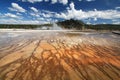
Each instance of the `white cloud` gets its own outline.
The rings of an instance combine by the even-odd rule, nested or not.
[[[99,19],[107,19],[111,20],[115,19],[114,20],[118,19],[119,20],[113,22],[115,23],[119,22],[120,18],[120,11],[118,10],[117,9],[120,7],[116,7],[116,9],[116,10],[101,10],[93,9],[95,10],[84,11],[81,9],[77,10],[76,8],[75,10],[75,5],[72,1],[69,6],[70,7],[67,7],[65,11],[60,13],[53,12],[45,10],[41,10],[41,11],[34,7],[28,7],[33,11],[28,11],[28,13],[22,13],[20,12],[25,12],[26,10],[21,7],[17,4],[16,3],[12,3],[12,7],[10,8],[9,9],[13,11],[17,11],[16,14],[8,13],[1,14],[0,12],[0,23],[6,22],[5,23],[9,22],[7,23],[23,24],[39,24],[47,22],[51,22],[55,20],[53,19],[60,19],[58,18],[67,19],[72,19],[70,18],[81,20],[79,19],[84,20],[86,20],[86,23],[88,20],[88,24],[89,23],[93,20],[93,21],[97,21]],[[66,2],[64,2],[65,0],[61,0],[61,3],[60,0],[57,0],[57,3],[67,4],[69,2],[64,3]],[[90,19],[89,22],[88,19],[89,19]],[[25,19],[30,19],[28,20]],[[66,0],[67,1],[69,0]]]
[[[40,21],[36,20],[23,20],[21,21],[22,20],[18,21],[19,23],[24,24],[40,24]]]
[[[75,10],[75,6],[73,2],[70,4],[71,11],[72,9],[74,11]]]
[[[24,12],[27,11],[16,3],[12,3],[11,5],[13,6],[7,9],[10,9],[8,10],[20,12]]]
[[[83,0],[77,0],[81,2]]]
[[[17,12],[16,14],[19,15],[23,15],[21,13]]]
[[[31,16],[39,18],[40,16],[40,14],[38,13],[30,13]]]
[[[120,24],[120,19],[113,19],[112,22],[114,24]]]
[[[97,19],[98,18],[94,17],[94,21],[97,21]]]
[[[33,19],[31,20],[36,20],[44,22],[48,22],[46,23],[51,22],[53,22],[53,18],[54,18],[56,13],[54,12],[49,11],[45,10],[41,10],[43,11],[39,11],[39,13],[31,12],[29,14],[30,16],[28,17]]]
[[[0,24],[9,24],[14,23],[14,25],[17,21],[14,19],[0,19]]]
[[[115,7],[115,9],[120,9],[120,7]]]
[[[43,2],[47,2],[51,1],[52,4],[59,3],[64,4],[62,5],[66,5],[68,2],[68,0],[22,0],[22,2],[28,2],[32,3],[41,2],[45,1]]]
[[[11,13],[8,13],[4,14],[4,17],[14,18],[18,18],[20,17],[16,15]]]
[[[68,3],[68,0],[59,0],[59,2],[65,5]]]
[[[45,2],[49,2],[49,0],[44,0]]]
[[[68,8],[66,12],[62,12],[57,14],[56,15],[57,18],[70,19],[72,18],[77,19],[84,19],[93,18],[95,20],[99,19],[97,18],[104,19],[118,19],[119,18],[120,20],[120,11],[114,10],[102,10],[100,11],[95,9],[90,11],[84,11],[80,9],[81,10],[77,10],[76,11],[75,6],[73,2],[70,4],[70,8]]]
[[[89,22],[88,22],[85,24],[93,24]]]
[[[57,0],[51,0],[52,5],[53,4],[57,3]]]
[[[34,7],[30,7],[30,9],[37,13],[39,11]]]
[[[37,2],[42,2],[44,0],[21,0],[24,2],[36,3]]]
[[[87,0],[85,1],[90,2],[94,1],[96,0]]]
[[[42,12],[51,14],[55,14],[57,12],[54,12],[46,10],[42,10]]]
[[[7,24],[41,24],[50,23],[46,21],[33,20],[22,20],[10,19],[0,19],[0,24],[4,24],[2,23]]]
[[[113,22],[113,24],[120,24],[120,21],[116,22]]]
[[[44,18],[48,18],[52,17],[52,14],[46,13],[48,14],[42,13],[42,15]]]
[[[34,17],[37,18],[41,18],[42,17],[46,19],[46,18],[50,18],[55,17],[53,16],[57,13],[45,10],[41,11],[38,12],[40,13],[30,12],[29,14]]]

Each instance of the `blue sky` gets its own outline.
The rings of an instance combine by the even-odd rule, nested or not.
[[[74,19],[81,20],[88,24],[120,24],[120,0],[0,0],[0,24],[39,24],[50,23],[55,22],[61,20]]]

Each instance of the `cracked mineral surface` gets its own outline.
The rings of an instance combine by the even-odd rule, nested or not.
[[[0,32],[0,80],[119,80],[120,78],[120,36],[110,33],[103,33],[89,32],[69,31],[36,31],[26,32],[27,31],[20,32],[15,31],[17,32],[12,31],[14,32]]]

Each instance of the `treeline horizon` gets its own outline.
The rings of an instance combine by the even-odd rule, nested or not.
[[[0,29],[34,29],[39,28],[43,26],[52,26],[52,24],[0,24]]]
[[[71,20],[58,21],[57,24],[61,27],[67,29],[71,29],[82,30],[86,29],[101,30],[120,30],[120,24],[87,24],[80,20],[79,20],[69,19]],[[0,24],[0,29],[35,29],[40,28],[44,26],[51,27],[54,25],[52,24]]]
[[[86,25],[87,30],[88,29],[101,30],[120,30],[120,24],[98,24],[96,25]]]
[[[120,30],[120,24],[87,24],[80,20],[77,20],[71,19],[69,20],[61,21],[57,23],[59,25],[63,27],[64,28],[71,29],[75,29],[82,30],[87,29],[100,30]]]

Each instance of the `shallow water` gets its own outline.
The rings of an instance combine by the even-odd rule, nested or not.
[[[120,36],[109,32],[108,33],[90,32],[69,31],[49,31],[45,30],[47,31],[6,31],[0,32],[0,79],[5,80],[118,80],[120,77]]]

